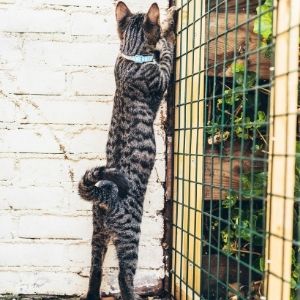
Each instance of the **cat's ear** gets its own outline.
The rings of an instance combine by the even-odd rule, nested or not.
[[[159,25],[160,12],[157,3],[153,3],[150,8],[148,12],[145,17],[145,24],[152,26]]]
[[[118,23],[123,21],[132,15],[132,14],[129,9],[124,2],[120,1],[117,3],[116,10],[116,19]]]
[[[117,4],[115,14],[116,14],[116,18],[118,25],[118,30],[120,38],[124,37],[123,36],[123,33],[126,27],[128,19],[132,16],[132,14],[129,9],[124,2],[120,1]]]

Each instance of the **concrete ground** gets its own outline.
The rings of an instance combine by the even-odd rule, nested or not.
[[[42,295],[0,295],[0,300],[78,300],[81,298],[78,296],[60,296]],[[141,299],[148,300],[158,300],[156,299],[163,300],[168,300],[168,298],[154,297],[145,297]],[[115,300],[118,298],[112,297],[102,297],[101,300]]]

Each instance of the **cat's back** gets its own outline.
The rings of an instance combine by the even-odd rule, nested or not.
[[[121,92],[132,92],[135,90],[142,91],[144,96],[148,96],[150,94],[149,87],[149,80],[152,74],[156,73],[158,67],[156,63],[152,63],[138,64],[127,60],[121,57],[118,57],[115,67],[115,73],[116,85],[117,89]]]

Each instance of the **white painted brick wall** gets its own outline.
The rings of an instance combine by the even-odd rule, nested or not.
[[[113,68],[119,47],[114,17],[114,0],[0,0],[0,293],[45,294],[71,295],[84,293],[87,289],[90,260],[90,241],[92,230],[90,203],[82,201],[77,194],[77,182],[86,169],[105,162],[105,147],[112,108],[112,100],[115,86]],[[141,240],[139,266],[136,278],[136,287],[155,287],[164,275],[161,241],[163,234],[163,219],[161,213],[164,206],[164,191],[162,185],[165,173],[164,150],[164,134],[158,117],[155,125],[158,153],[154,171],[151,176],[146,198]],[[104,292],[114,292],[118,290],[117,277],[117,263],[114,250],[111,244],[105,263],[105,273],[103,287]],[[151,4],[152,0],[140,1],[127,0],[132,11],[146,11]],[[158,0],[163,13],[168,4],[168,0]]]

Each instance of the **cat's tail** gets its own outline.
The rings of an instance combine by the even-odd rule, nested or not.
[[[79,195],[84,199],[90,201],[98,201],[104,205],[102,206],[107,206],[108,202],[116,200],[118,197],[123,199],[127,195],[129,187],[129,183],[125,175],[119,171],[113,168],[97,167],[87,171],[82,178],[79,183],[78,188]]]

